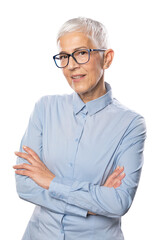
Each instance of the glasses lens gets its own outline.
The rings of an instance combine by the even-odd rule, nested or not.
[[[76,59],[77,63],[83,64],[84,63],[88,62],[89,58],[89,54],[88,50],[82,49],[80,50],[76,50],[78,51],[74,52],[74,58]]]
[[[67,66],[68,62],[68,55],[64,54],[58,54],[55,58],[56,63],[58,67],[62,68],[66,66]]]

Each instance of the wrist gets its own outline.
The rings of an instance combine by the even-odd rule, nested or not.
[[[48,182],[46,189],[48,190],[50,186],[51,183],[55,177],[55,175],[53,173],[52,176],[49,177]]]

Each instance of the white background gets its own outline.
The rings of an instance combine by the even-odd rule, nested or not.
[[[8,0],[0,2],[0,122],[1,159],[0,182],[0,210],[1,226],[0,239],[9,240],[7,239],[20,240],[23,234],[33,210],[35,206],[18,198],[16,191],[15,184],[14,171],[12,167],[15,163],[14,151],[18,150],[21,138],[26,128],[30,114],[36,101],[43,95],[56,94],[71,93],[72,91],[59,69],[55,66],[51,56],[57,53],[56,38],[57,32],[62,24],[67,20],[74,17],[83,16],[89,17],[99,21],[105,24],[109,32],[111,45],[115,52],[115,57],[111,67],[106,72],[105,80],[111,84],[114,97],[130,108],[138,112],[145,117],[148,131],[144,154],[145,161],[139,187],[132,206],[128,213],[123,218],[122,223],[122,227],[126,240],[159,239],[159,221],[158,217],[160,213],[159,175],[160,163],[159,152],[160,148],[159,143],[160,128],[159,126],[160,118],[159,109],[160,99],[159,86],[160,76],[159,72],[160,58],[160,41],[159,26],[160,18],[158,0],[147,1],[139,0],[130,1],[128,0],[102,0],[92,1],[82,0],[78,1],[74,0],[63,1],[45,0],[47,1],[37,0]]]

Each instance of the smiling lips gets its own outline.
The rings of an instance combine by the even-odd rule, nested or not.
[[[72,75],[71,78],[72,78],[74,82],[78,81],[85,77],[85,76],[86,75],[82,74],[77,75],[79,74],[75,75]]]

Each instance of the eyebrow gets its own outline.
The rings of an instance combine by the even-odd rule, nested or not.
[[[80,46],[82,47],[75,48],[73,51],[73,52],[77,50],[84,49],[88,49],[88,47],[84,46]],[[60,52],[59,53],[59,54],[64,53],[68,54],[67,53],[66,51],[62,51]]]

